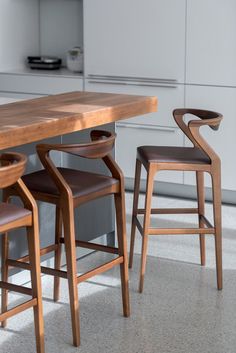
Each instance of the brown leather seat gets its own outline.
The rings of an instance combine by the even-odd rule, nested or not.
[[[210,158],[201,150],[198,148],[186,147],[152,146],[141,146],[137,148],[137,157],[144,162],[145,161],[149,163],[155,162],[162,163],[177,163],[206,164],[210,164],[211,162]]]
[[[177,124],[184,134],[190,141],[193,147],[157,146],[141,146],[137,148],[134,194],[132,219],[129,266],[131,269],[133,262],[135,232],[137,227],[142,237],[141,264],[139,284],[139,291],[143,292],[144,276],[146,268],[148,235],[182,234],[199,234],[200,246],[201,265],[205,265],[205,234],[213,234],[215,238],[216,266],[217,272],[217,285],[218,289],[222,289],[222,258],[221,213],[221,164],[220,159],[213,149],[200,133],[200,127],[205,125],[214,130],[218,129],[223,116],[217,112],[195,109],[182,109],[174,109],[173,116]],[[197,207],[193,208],[152,208],[152,198],[154,185],[157,181],[156,176],[162,170],[169,171],[179,171],[183,172],[188,171],[196,173],[197,190]],[[198,227],[192,228],[164,228],[151,226],[151,216],[161,214],[198,214]],[[210,174],[212,182],[213,207],[214,223],[213,226],[205,216],[205,208],[204,173]],[[144,208],[138,208],[138,202],[140,191],[141,171],[142,165],[147,173],[145,200],[145,204]],[[195,116],[194,120],[188,121],[189,115]],[[144,215],[143,220],[138,216]]]
[[[58,170],[61,174],[71,189],[72,193],[75,198],[92,194],[96,192],[101,191],[115,184],[119,184],[118,180],[108,176],[83,171],[75,170],[67,168],[58,168]],[[30,190],[33,191],[59,196],[59,192],[54,182],[46,170],[42,170],[23,176],[22,178],[25,183]]]
[[[4,203],[0,203],[0,226],[8,224],[10,225],[10,223],[22,219],[31,215],[32,214],[30,210],[25,209],[21,207],[16,206],[18,205]]]

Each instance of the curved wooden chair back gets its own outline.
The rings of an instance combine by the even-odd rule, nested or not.
[[[104,157],[111,152],[115,142],[116,134],[106,131],[94,130],[90,133],[92,142],[85,143],[81,144],[52,144],[54,145],[47,144],[43,144],[37,145],[37,152],[41,155],[48,152],[52,150],[57,151],[64,152],[75,155],[85,158],[95,159]]]
[[[20,179],[23,174],[25,170],[27,159],[23,154],[6,152],[1,155],[0,156],[1,167],[0,168],[0,188],[5,188],[14,184]]]
[[[199,131],[201,126],[208,126],[214,130],[218,130],[218,129],[223,118],[222,114],[213,111],[187,108],[182,109],[174,109],[173,114],[174,118],[177,124],[183,132],[189,139],[193,144],[194,146],[199,148],[205,152],[212,161],[220,160],[218,156],[212,148],[202,136]],[[186,124],[183,117],[187,114],[194,115],[200,119],[195,120],[191,120]]]
[[[77,144],[41,144],[37,145],[36,149],[41,162],[50,175],[54,181],[61,193],[65,192],[71,196],[71,191],[69,187],[59,171],[54,164],[49,155],[50,151],[57,151],[64,152],[82,157],[82,158],[97,159],[102,159],[105,163],[110,171],[113,177],[121,179],[123,175],[116,163],[111,156],[111,152],[115,142],[116,134],[108,131],[98,130],[92,130],[90,136],[92,141],[87,143]]]

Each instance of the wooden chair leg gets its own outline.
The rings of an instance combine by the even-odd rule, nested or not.
[[[1,275],[2,281],[7,282],[8,282],[9,272],[9,267],[7,263],[7,259],[9,258],[9,244],[8,233],[6,233],[2,235],[2,250],[1,271]],[[1,301],[1,309],[2,313],[7,311],[8,301],[8,290],[6,289],[2,289],[1,294],[2,294]],[[6,203],[10,201],[10,197],[8,194],[8,189],[4,189],[2,193],[2,198],[3,202],[7,202]],[[1,327],[5,328],[7,324],[7,320],[5,320],[1,322]]]
[[[34,319],[35,327],[36,343],[37,353],[45,353],[44,338],[44,326],[43,319],[42,296],[41,282],[40,263],[40,248],[39,239],[38,222],[35,216],[34,218],[34,225],[27,228],[27,235],[29,251],[29,259],[31,270],[31,277],[33,297],[37,299],[37,304],[34,308]]]
[[[120,194],[115,194],[114,197],[115,197],[116,215],[117,231],[118,241],[119,255],[124,257],[124,262],[120,265],[121,281],[122,291],[123,309],[123,313],[125,317],[129,317],[130,315],[129,287],[128,264],[127,243],[126,230],[126,226],[125,203],[125,199],[124,190],[122,190]]]
[[[215,249],[216,261],[217,281],[217,286],[219,291],[223,288],[222,257],[222,230],[221,209],[221,186],[220,167],[219,169],[213,172],[211,176],[212,176],[213,203],[214,225],[215,227]]]
[[[64,229],[65,248],[67,268],[67,274],[69,291],[70,303],[71,317],[72,329],[73,341],[73,345],[77,347],[80,345],[80,334],[79,311],[79,304],[78,297],[77,278],[76,259],[75,242],[74,216],[74,211],[72,202],[68,202],[63,205],[62,213]]]
[[[7,282],[8,282],[8,271],[9,273],[7,262],[9,250],[9,248],[8,233],[6,233],[2,235],[2,252],[1,271],[2,272],[1,275],[2,281]],[[1,293],[2,291],[1,305],[1,309],[2,313],[6,312],[7,311],[8,295],[8,290],[3,288],[2,287]],[[4,328],[7,324],[7,320],[5,320],[1,322],[1,326]]]
[[[142,293],[143,289],[146,264],[147,253],[148,237],[148,231],[150,223],[151,209],[151,205],[153,189],[154,177],[154,173],[151,167],[150,167],[147,174],[146,188],[145,207],[144,219],[143,228],[142,240],[141,261],[140,275],[139,288],[139,292]]]
[[[55,244],[57,245],[57,249],[55,251],[55,255],[54,268],[60,270],[61,262],[61,258],[62,246],[60,242],[60,238],[62,237],[62,219],[60,207],[56,206],[56,213],[55,232]],[[56,303],[59,299],[60,283],[60,277],[55,276],[54,279],[54,300]]]
[[[205,199],[204,180],[204,172],[201,172],[197,171],[196,173],[197,187],[198,209],[199,225],[199,229],[200,227],[204,227],[204,224],[200,216],[200,215],[204,215],[205,211]],[[205,266],[206,259],[205,248],[205,234],[201,234],[200,236],[199,234],[200,247],[200,251],[201,265],[204,266]]]
[[[135,218],[137,215],[138,204],[140,185],[141,167],[141,163],[137,158],[136,160],[135,180],[134,188],[133,203],[132,219],[131,232],[130,248],[129,261],[129,268],[132,268],[133,262],[134,247],[136,230]]]

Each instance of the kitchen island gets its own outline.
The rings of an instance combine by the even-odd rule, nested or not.
[[[98,128],[114,130],[114,123],[119,120],[133,117],[139,115],[154,112],[157,108],[157,98],[153,97],[85,92],[73,92],[55,95],[0,105],[0,150],[12,150],[27,154],[28,158],[27,172],[31,172],[41,168],[34,148],[39,141],[54,143],[80,143],[89,139],[89,132],[91,128]],[[97,200],[80,208],[76,224],[76,232],[81,240],[91,240],[114,231],[114,219],[111,198]],[[47,246],[54,241],[54,209],[50,205],[41,204],[39,208],[41,246]],[[64,166],[72,168],[79,168],[97,172],[107,172],[101,161],[90,161],[78,159],[78,157],[56,154],[52,157],[58,166]],[[25,254],[26,245],[14,235],[14,244],[11,249],[13,257],[19,257]],[[94,214],[93,222],[85,215]]]

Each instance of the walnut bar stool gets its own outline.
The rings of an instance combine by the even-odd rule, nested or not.
[[[123,309],[124,316],[128,317],[130,315],[128,282],[128,260],[126,240],[126,229],[124,183],[123,174],[110,154],[115,142],[115,134],[105,131],[99,131],[95,130],[91,132],[92,142],[83,144],[57,145],[52,145],[42,144],[37,146],[38,155],[45,169],[28,175],[24,176],[23,180],[32,193],[35,199],[41,201],[56,205],[55,243],[45,248],[41,249],[41,255],[54,251],[55,253],[55,269],[41,267],[41,272],[55,276],[54,281],[54,299],[56,302],[59,298],[59,283],[60,277],[68,279],[70,302],[73,342],[74,346],[79,346],[80,342],[79,311],[79,307],[77,285],[97,274],[101,273],[110,269],[117,265],[120,265],[122,289]],[[107,195],[114,195],[117,225],[118,248],[99,245],[94,243],[76,240],[75,236],[74,213],[74,209],[85,203]],[[108,176],[66,168],[57,168],[49,157],[52,150],[67,153],[90,159],[102,159],[112,175]],[[114,259],[77,277],[76,262],[76,246],[112,253],[117,255]],[[60,270],[61,252],[61,244],[65,245],[67,271]],[[64,238],[62,235],[62,222],[64,227]]]
[[[38,225],[38,215],[36,202],[20,178],[24,172],[27,160],[24,155],[16,153],[5,153],[0,156],[1,165],[0,170],[0,186],[3,190],[3,202],[0,203],[0,233],[2,237],[2,279],[0,282],[0,288],[2,288],[2,308],[0,316],[0,320],[2,327],[6,327],[6,320],[11,317],[33,306],[35,327],[37,353],[44,353],[44,334],[42,310],[42,301],[40,271],[40,251]],[[32,289],[26,287],[8,283],[8,275],[10,262],[9,255],[9,249],[8,232],[15,229],[26,226],[29,251],[29,262],[27,265],[30,270],[31,274]],[[11,309],[7,310],[7,299],[9,290],[21,293],[33,298]],[[11,195],[17,193],[20,197],[25,207],[16,205],[9,202]]]
[[[138,147],[137,152],[134,193],[131,236],[129,267],[132,268],[136,226],[142,236],[141,266],[140,273],[139,291],[143,292],[144,277],[146,264],[148,236],[153,235],[176,234],[199,234],[200,242],[201,265],[205,265],[205,234],[213,234],[215,237],[215,247],[218,290],[222,289],[222,252],[221,207],[221,162],[218,156],[200,134],[199,130],[201,126],[207,125],[214,130],[218,129],[223,116],[218,113],[210,111],[194,109],[177,109],[173,111],[174,119],[179,127],[192,143],[194,147],[173,147],[151,146],[144,146]],[[151,209],[151,201],[155,174],[162,170],[196,171],[198,208]],[[151,214],[198,214],[199,224],[199,228],[150,228],[150,221]],[[204,172],[211,174],[212,184],[214,224],[213,226],[204,215],[204,205],[205,201],[204,192]],[[141,169],[142,164],[147,172],[145,203],[144,209],[139,209],[138,204]],[[183,120],[186,114],[190,114],[200,119],[190,120],[187,125]],[[138,221],[138,214],[143,214],[144,218],[143,225]]]

